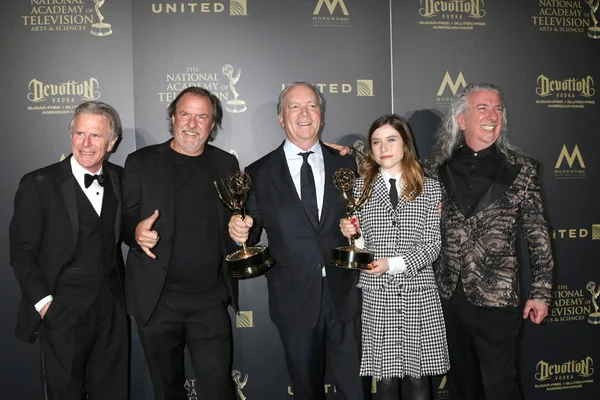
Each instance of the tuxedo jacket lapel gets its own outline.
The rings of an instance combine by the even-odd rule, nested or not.
[[[503,162],[496,181],[492,183],[484,195],[475,206],[472,213],[468,216],[474,215],[487,207],[506,193],[511,185],[514,181],[521,170],[522,166],[517,164],[511,164],[504,160]]]
[[[59,167],[60,187],[61,191],[69,218],[72,232],[72,250],[74,254],[77,248],[78,242],[79,227],[78,212],[75,190],[75,185],[77,183],[72,173],[70,162],[71,155],[63,160]]]
[[[121,219],[122,201],[120,187],[120,180],[117,172],[106,163],[105,162],[103,167],[105,172],[109,175],[109,181],[110,185],[117,200],[117,211],[115,214],[115,218],[114,222],[115,226],[114,228],[115,232],[115,240],[117,244],[119,242],[121,227]]]

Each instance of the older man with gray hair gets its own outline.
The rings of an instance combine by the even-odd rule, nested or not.
[[[15,197],[14,212],[9,229],[11,263],[23,295],[19,311],[16,332],[19,338],[31,343],[40,340],[44,377],[45,399],[57,400],[104,399],[124,400],[128,398],[128,323],[125,308],[122,282],[123,274],[123,261],[120,248],[121,203],[120,184],[122,168],[105,160],[108,153],[113,150],[120,133],[120,122],[116,111],[105,102],[90,101],[77,106],[70,124],[72,154],[62,161],[25,175],[21,181]]]

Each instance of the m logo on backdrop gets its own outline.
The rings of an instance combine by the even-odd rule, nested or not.
[[[28,85],[29,91],[27,95],[29,102],[35,104],[28,106],[28,111],[32,111],[41,112],[42,115],[50,115],[71,114],[80,102],[85,101],[98,100],[101,94],[99,90],[99,81],[95,77],[90,77],[89,79],[82,81],[69,80],[61,83],[45,83],[35,78],[30,81]]]
[[[318,0],[312,14],[312,18],[313,26],[318,27],[350,27],[350,15],[345,3],[344,0]]]
[[[565,144],[562,148],[556,163],[554,171],[555,179],[581,179],[586,178],[585,164],[577,143],[574,147],[572,152],[570,154]],[[564,163],[566,162],[568,168],[565,168]]]
[[[597,12],[600,4],[600,0],[559,1],[551,0],[539,0],[538,4],[539,8],[537,14],[531,17],[533,26],[538,28],[538,31],[546,33],[564,34],[577,33],[592,39],[600,39],[600,28],[598,24]]]
[[[418,21],[420,25],[427,26],[434,30],[449,31],[447,30],[463,31],[467,30],[471,31],[478,27],[483,27],[487,25],[483,19],[486,14],[484,0],[419,0],[420,7],[418,12],[422,19]]]
[[[467,83],[461,70],[455,79],[453,79],[448,70],[446,71],[438,90],[436,97],[436,102],[438,107],[448,107],[451,101],[458,91],[464,88],[467,84]]]
[[[236,328],[252,328],[254,327],[253,318],[253,311],[239,311],[236,315]]]
[[[589,75],[582,78],[551,79],[542,74],[538,76],[536,81],[537,85],[535,91],[540,98],[536,100],[536,104],[541,104],[545,105],[549,108],[577,108],[582,109],[588,106],[595,106],[595,101],[593,98],[595,95],[594,78]]]

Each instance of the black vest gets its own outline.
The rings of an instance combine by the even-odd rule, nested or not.
[[[117,253],[115,247],[115,219],[118,208],[118,202],[110,181],[104,188],[101,216],[98,215],[87,197],[77,182],[75,182],[75,189],[79,223],[79,234],[76,254],[70,266],[64,272],[59,280],[56,292],[57,295],[72,299],[71,305],[81,311],[87,309],[106,283],[111,292],[120,301],[123,297],[123,292],[119,280],[116,262]]]

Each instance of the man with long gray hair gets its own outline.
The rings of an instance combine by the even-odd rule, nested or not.
[[[508,141],[505,105],[498,87],[483,82],[468,85],[455,96],[437,134],[437,141],[426,163],[427,172],[441,181],[443,192],[441,212],[442,251],[434,267],[446,322],[451,364],[449,382],[452,399],[472,400],[515,399],[520,398],[516,373],[516,346],[521,317],[539,325],[547,314],[551,294],[553,261],[547,222],[544,213],[538,177],[538,163],[522,154]],[[516,249],[517,232],[521,232],[528,243],[531,268],[533,276],[529,297],[522,312],[520,308],[519,262]]]
[[[21,288],[22,297],[15,334],[21,339],[32,343],[39,339],[41,349],[45,399],[56,400],[105,399],[128,400],[128,374],[129,332],[123,289],[123,263],[120,242],[121,208],[120,182],[123,168],[104,160],[113,149],[120,135],[120,123],[116,111],[105,102],[89,101],[77,106],[70,124],[71,154],[64,160],[25,175],[21,181],[15,197],[14,212],[9,228],[11,264]]]

